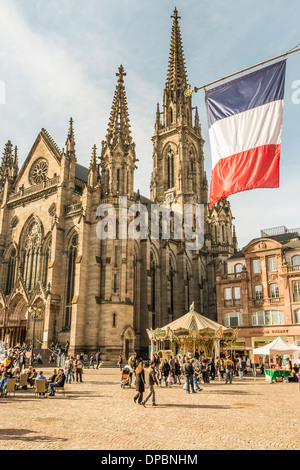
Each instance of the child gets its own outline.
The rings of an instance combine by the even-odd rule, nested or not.
[[[159,367],[159,369],[157,373],[157,379],[159,383],[159,387],[161,387],[162,377],[162,367]]]
[[[173,376],[171,372],[170,372],[168,377],[167,380],[168,387],[172,387],[173,383],[174,383],[173,380]]]

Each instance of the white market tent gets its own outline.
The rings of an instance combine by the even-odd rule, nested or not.
[[[290,343],[285,341],[280,337],[278,337],[272,342],[264,346],[259,348],[253,349],[253,354],[256,355],[287,355],[300,354],[300,347],[298,347]]]

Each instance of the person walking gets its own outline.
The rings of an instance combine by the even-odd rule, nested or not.
[[[243,362],[241,358],[238,358],[236,365],[236,369],[238,373],[239,376],[239,380],[242,380],[243,378]]]
[[[170,366],[167,360],[168,359],[165,359],[162,366],[162,372],[165,383],[165,386],[168,387],[168,378],[170,371]]]
[[[74,358],[71,356],[69,360],[67,361],[66,374],[66,383],[71,383],[72,378],[74,382],[75,379],[74,378]]]
[[[100,365],[101,368],[102,363],[101,360],[101,355],[100,351],[98,351],[95,356],[96,364],[96,369],[98,369]]]
[[[150,364],[150,368],[148,376],[148,379],[149,391],[147,395],[143,401],[142,402],[143,407],[150,398],[152,395],[152,406],[156,406],[154,385],[160,386],[159,385],[159,384],[156,377],[155,365],[156,366],[154,359]]]
[[[95,359],[94,354],[91,354],[90,358],[90,362],[88,368],[88,370],[91,366],[94,370],[94,361]]]
[[[180,381],[181,375],[181,369],[179,361],[177,357],[175,359],[175,376],[177,379],[175,380],[177,380],[179,385],[181,385],[181,379]]]
[[[227,358],[224,363],[225,371],[225,382],[227,385],[228,381],[231,385],[233,379],[234,365],[233,361],[231,360],[230,356],[227,356]]]
[[[121,354],[119,357],[118,364],[117,364],[119,367],[121,372],[122,370],[122,366],[123,360]]]
[[[144,367],[144,363],[141,361],[136,369],[135,374],[136,372],[136,389],[137,393],[134,398],[134,403],[136,403],[136,402],[141,405],[143,400],[143,394],[145,390],[145,378]]]
[[[197,379],[199,378],[201,374],[200,369],[199,362],[198,360],[194,361],[193,359],[192,363],[194,368],[193,382],[194,388],[195,389],[198,391],[202,391],[202,390],[198,385]]]
[[[82,378],[83,370],[83,363],[81,360],[79,355],[78,355],[74,363],[74,367],[76,379],[76,382],[80,381],[81,383],[83,382]]]
[[[170,371],[172,375],[173,379],[173,384],[177,383],[176,382],[176,368],[175,363],[176,357],[174,356],[173,358],[172,355],[169,361]]]
[[[252,374],[254,378],[254,380],[256,380],[257,374],[256,366],[255,361],[254,355],[252,355],[250,361],[250,365],[252,370]]]
[[[185,387],[186,393],[190,394],[190,387],[192,392],[192,393],[196,393],[194,389],[193,379],[194,371],[191,358],[188,358],[186,362],[185,362],[183,366],[183,370],[185,377],[186,382]]]

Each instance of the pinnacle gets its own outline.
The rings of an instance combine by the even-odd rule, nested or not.
[[[173,18],[173,22],[171,38],[171,43],[170,50],[168,71],[167,80],[167,86],[171,89],[175,90],[179,88],[185,90],[187,86],[187,77],[182,42],[180,28],[178,20],[179,18],[177,9],[175,8],[174,13],[171,18]]]
[[[126,95],[124,83],[124,78],[126,74],[122,65],[119,66],[118,73],[116,73],[118,80],[114,95],[110,116],[106,138],[107,144],[114,146],[119,142],[123,145],[128,145],[132,144],[132,139],[131,134],[128,108]]]

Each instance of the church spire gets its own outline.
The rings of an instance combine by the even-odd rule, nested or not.
[[[111,112],[108,126],[106,138],[106,142],[111,148],[115,147],[117,143],[121,143],[122,146],[127,146],[132,144],[132,141],[127,101],[124,83],[124,78],[126,74],[122,65],[119,66],[118,73],[116,73],[118,80],[113,100]]]
[[[192,103],[191,96],[186,96],[185,93],[188,87],[188,82],[181,36],[179,21],[180,17],[176,8],[172,16],[173,20],[169,58],[167,77],[164,93],[164,112],[163,123],[164,127],[171,127],[180,124],[192,126]]]
[[[121,64],[116,75],[118,79],[114,95],[108,126],[106,137],[102,144],[100,161],[101,169],[101,190],[103,196],[122,195],[133,197],[134,191],[134,171],[136,167],[136,161],[135,144],[132,139],[131,134],[128,108],[124,82],[124,78],[126,74]]]
[[[185,91],[187,87],[187,76],[184,57],[181,34],[179,23],[180,16],[178,16],[178,12],[175,6],[174,12],[171,18],[173,18],[173,24],[172,29],[170,51],[166,87],[176,93]]]

